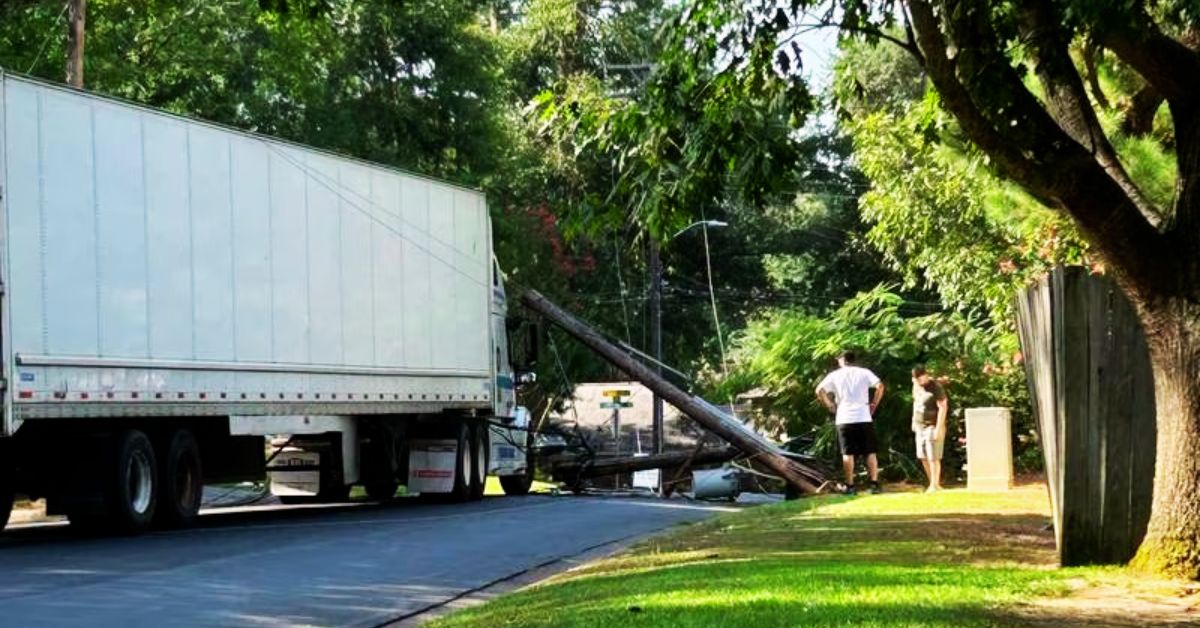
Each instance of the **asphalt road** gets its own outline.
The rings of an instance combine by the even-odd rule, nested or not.
[[[601,545],[648,534],[680,522],[696,521],[711,515],[717,508],[689,502],[607,498],[530,496],[521,498],[489,498],[477,503],[450,505],[408,503],[313,509],[241,509],[202,516],[199,527],[132,538],[82,538],[64,526],[35,526],[6,531],[0,539],[0,627],[63,626],[377,626],[449,601],[460,595],[557,559],[576,555]]]

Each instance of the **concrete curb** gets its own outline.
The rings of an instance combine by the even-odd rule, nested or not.
[[[525,588],[558,574],[577,569],[593,561],[619,553],[639,541],[662,533],[662,532],[624,537],[593,546],[573,555],[557,558],[505,577],[410,613],[391,621],[380,624],[378,628],[406,628],[417,626],[452,613],[479,605],[502,595]]]

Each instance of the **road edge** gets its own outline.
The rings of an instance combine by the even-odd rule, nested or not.
[[[529,586],[558,574],[574,570],[596,560],[619,553],[639,541],[662,532],[630,535],[591,546],[577,553],[553,559],[460,593],[443,601],[432,604],[394,619],[378,624],[373,628],[408,628],[420,625],[455,612],[480,605],[500,596]]]

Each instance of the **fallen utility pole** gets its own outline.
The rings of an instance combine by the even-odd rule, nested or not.
[[[709,464],[729,461],[737,457],[740,453],[736,448],[726,447],[703,449],[698,452],[678,451],[644,456],[603,459],[575,460],[560,462],[553,465],[553,472],[555,476],[570,483],[576,479],[588,478],[662,468],[677,467],[688,464]]]
[[[705,450],[702,442],[696,447],[685,461],[677,467],[674,476],[667,482],[660,482],[660,492],[663,497],[669,497],[679,482],[692,467],[695,464],[701,464],[696,460]]]
[[[806,493],[816,493],[825,480],[825,476],[819,469],[791,460],[778,446],[751,430],[735,419],[701,398],[691,395],[675,386],[651,369],[633,358],[590,326],[563,310],[536,291],[529,290],[521,298],[525,306],[541,315],[574,337],[635,380],[639,381],[706,429],[722,438],[750,457],[751,463],[779,476],[790,485]]]

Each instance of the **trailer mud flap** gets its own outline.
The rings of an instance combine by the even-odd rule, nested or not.
[[[321,457],[319,452],[295,449],[282,451],[268,468],[272,495],[286,497],[314,497],[319,494],[321,487],[320,467]]]
[[[454,476],[456,469],[457,448],[456,441],[448,439],[444,440],[415,440],[410,442],[409,453],[409,470],[407,487],[410,492],[419,493],[450,493],[454,488]]]

